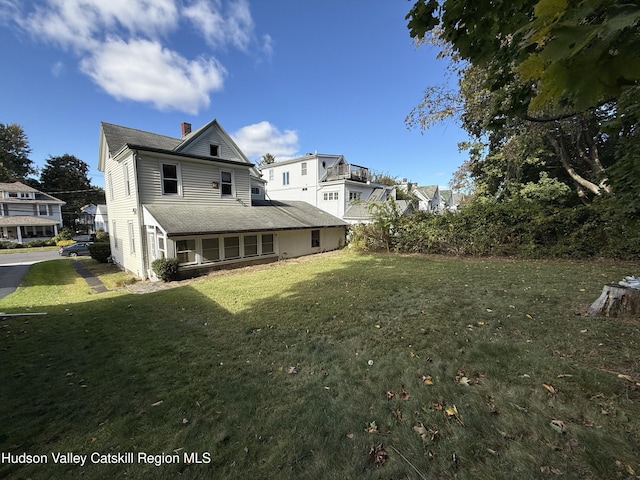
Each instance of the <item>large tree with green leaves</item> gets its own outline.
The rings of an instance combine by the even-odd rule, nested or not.
[[[0,123],[0,181],[5,182],[24,181],[28,175],[36,173],[36,169],[29,157],[31,150],[28,139],[21,126],[17,124],[6,124]]]
[[[578,194],[585,200],[609,191],[607,180],[608,167],[623,161],[617,145],[630,139],[629,133],[637,128],[638,113],[620,100],[639,87],[640,76],[639,37],[640,7],[637,2],[540,0],[495,1],[491,0],[418,0],[407,16],[411,35],[420,41],[435,40],[452,62],[459,81],[458,90],[429,87],[422,103],[408,116],[408,124],[428,127],[435,122],[450,116],[458,117],[477,144],[482,141],[486,149],[475,149],[475,155],[465,166],[489,193],[504,192],[506,186],[524,184],[537,178],[546,181],[551,177],[573,186]],[[618,183],[628,188],[629,177]],[[635,161],[627,156],[626,163]]]
[[[66,154],[60,156],[50,156],[41,172],[40,181],[42,190],[68,203],[63,208],[63,221],[66,226],[74,227],[81,207],[90,203],[104,203],[104,191],[97,187],[92,186],[88,176],[89,166],[83,161],[72,155]]]

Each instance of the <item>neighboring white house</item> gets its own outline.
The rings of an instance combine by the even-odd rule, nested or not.
[[[277,200],[302,200],[350,223],[358,223],[372,219],[362,204],[368,202],[385,200],[389,197],[395,198],[395,188],[372,182],[368,168],[348,163],[343,155],[314,154],[310,153],[304,156],[261,166],[263,178],[266,182],[266,198]],[[355,206],[355,211],[349,212],[351,206]]]
[[[107,210],[107,206],[102,204],[96,205],[96,211],[94,221],[94,227],[96,231],[101,230],[108,232],[109,230]]]
[[[417,200],[418,210],[436,213],[441,213],[445,211],[456,211],[465,198],[464,194],[455,193],[451,190],[440,189],[438,185],[423,186],[419,186],[403,180],[402,184],[397,186],[398,190],[414,196]]]
[[[191,276],[207,270],[238,264],[260,263],[335,249],[345,245],[346,222],[302,201],[268,201],[264,199],[264,182],[252,164],[215,119],[200,128],[192,133],[190,124],[182,123],[182,138],[171,137],[102,122],[99,153],[99,170],[104,172],[111,250],[115,263],[142,278],[154,278],[151,265],[155,259],[177,257],[181,276]]]
[[[37,239],[48,239],[56,235],[62,224],[62,217],[61,208],[66,202],[19,182],[0,183],[0,232],[2,239],[22,243]]]
[[[84,227],[83,230],[86,230],[87,233],[95,233],[95,218],[97,209],[97,205],[90,203],[80,208],[80,212],[77,221],[77,225]]]

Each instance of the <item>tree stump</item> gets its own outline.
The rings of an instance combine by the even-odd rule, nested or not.
[[[640,290],[615,284],[606,284],[599,298],[592,304],[587,313],[590,316],[599,316],[612,317],[637,314],[640,313]]]

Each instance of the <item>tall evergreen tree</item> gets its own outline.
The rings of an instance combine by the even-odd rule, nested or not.
[[[0,123],[0,182],[4,182],[25,181],[28,175],[36,173],[36,169],[29,157],[31,150],[27,137],[20,125],[16,124],[6,124]]]

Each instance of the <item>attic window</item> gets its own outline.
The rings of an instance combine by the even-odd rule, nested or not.
[[[211,144],[210,145],[210,156],[217,157],[219,157],[219,145]]]

